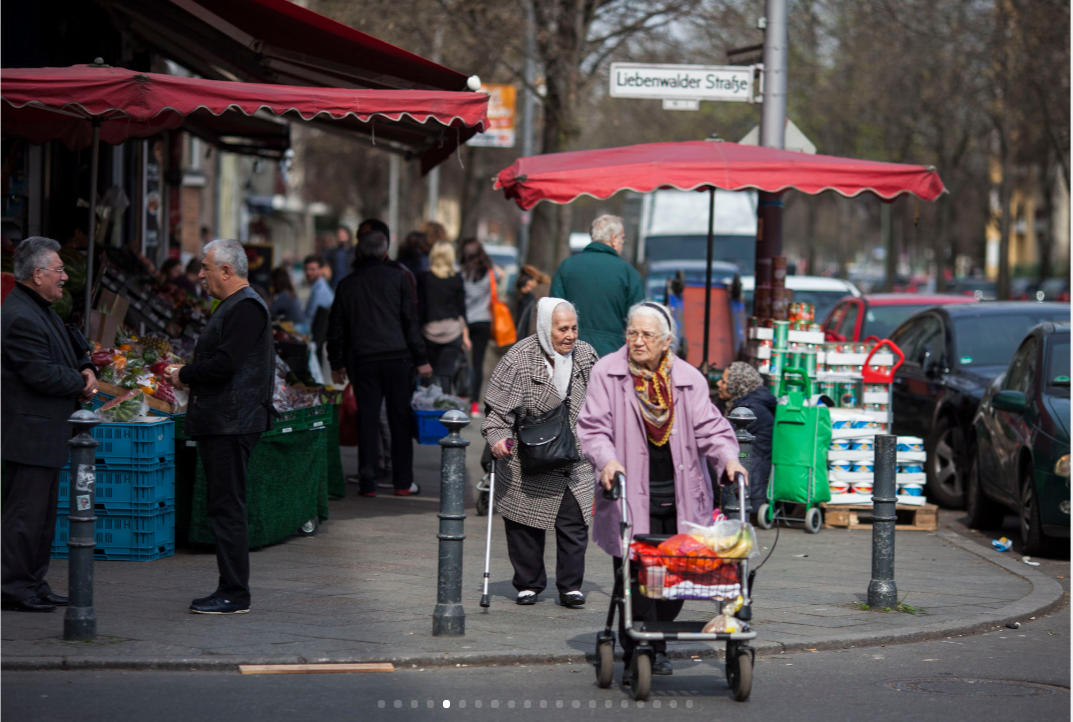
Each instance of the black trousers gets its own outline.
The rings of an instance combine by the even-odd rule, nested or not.
[[[4,602],[13,602],[49,595],[52,591],[45,577],[49,567],[52,541],[55,533],[60,468],[36,466],[6,461],[8,494],[3,506],[0,557],[0,593]]]
[[[556,570],[556,585],[560,593],[580,590],[584,578],[585,556],[588,543],[588,531],[581,508],[571,491],[565,490],[555,522],[555,529],[557,549]],[[504,517],[509,557],[515,572],[512,585],[519,591],[530,590],[540,593],[547,587],[547,579],[544,557],[546,530],[525,525]]]
[[[656,622],[674,621],[683,607],[685,600],[656,600],[641,595],[637,574],[637,565],[633,564],[630,569],[631,591],[631,610],[634,621]],[[650,534],[674,535],[678,533],[676,516],[662,518],[650,516]],[[618,638],[623,650],[624,661],[629,665],[636,642],[627,635],[624,617],[620,613]],[[621,567],[623,562],[621,557],[612,557],[615,576],[616,597],[621,585]],[[666,652],[666,642],[661,640],[649,643],[655,652]]]
[[[471,380],[470,399],[479,403],[481,396],[481,387],[483,383],[484,360],[488,344],[491,337],[491,322],[478,322],[469,324],[469,333],[472,346]]]
[[[410,403],[413,390],[413,363],[408,358],[352,365],[347,371],[352,384],[358,408],[359,442],[359,468],[360,490],[364,492],[375,492],[379,471],[380,415],[381,405],[385,404],[390,432],[392,477],[396,490],[409,489],[413,480],[413,449],[412,432],[413,421]]]
[[[460,365],[462,357],[462,336],[444,345],[425,339],[430,364],[433,368],[433,380],[443,389],[444,393],[453,394],[453,378]]]
[[[198,448],[205,474],[207,489],[207,514],[215,539],[215,547],[219,573],[218,587],[214,595],[242,604],[250,604],[250,574],[248,528],[246,512],[246,478],[249,459],[260,433],[208,436],[198,437]]]

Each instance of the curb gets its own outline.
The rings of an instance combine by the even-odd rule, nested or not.
[[[236,671],[240,665],[391,662],[397,667],[425,667],[502,666],[556,664],[590,664],[593,654],[580,651],[566,654],[467,652],[370,657],[366,656],[305,658],[300,656],[284,657],[155,658],[118,660],[107,658],[55,658],[0,661],[0,671],[144,670],[149,671]],[[993,612],[976,615],[951,624],[938,623],[900,632],[881,634],[868,633],[833,635],[795,643],[759,642],[753,646],[759,656],[767,656],[808,651],[822,651],[879,645],[909,643],[983,632],[1011,622],[1049,613],[1062,605],[1065,593],[1059,583],[1031,567],[994,554],[989,550],[953,532],[940,531],[938,538],[1001,568],[1031,584],[1033,590],[1029,594]],[[705,645],[667,650],[671,659],[722,659],[723,650]]]

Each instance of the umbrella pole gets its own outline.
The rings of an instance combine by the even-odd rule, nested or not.
[[[93,274],[97,196],[97,182],[99,158],[100,117],[93,117],[92,122],[90,197],[90,213],[87,231],[88,241],[88,246],[84,303],[84,329],[87,340],[90,336],[90,316],[93,285]]]
[[[711,295],[714,230],[715,190],[714,186],[709,189],[710,195],[709,222],[708,226],[705,295],[704,322],[703,351],[702,367],[706,370],[709,360],[709,341],[711,317]]]

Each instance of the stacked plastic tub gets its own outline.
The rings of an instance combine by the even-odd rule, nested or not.
[[[104,560],[147,561],[173,555],[175,548],[175,424],[169,418],[150,423],[101,423],[92,430],[97,443],[96,456],[95,512],[97,516],[95,558]],[[57,525],[52,547],[52,558],[68,558],[68,553],[70,470],[68,465],[61,471]]]

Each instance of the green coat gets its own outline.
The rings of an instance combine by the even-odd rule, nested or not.
[[[561,263],[552,280],[550,295],[570,301],[577,307],[580,339],[592,345],[601,357],[621,348],[625,342],[624,334],[627,312],[631,306],[646,299],[641,275],[610,246],[599,242],[592,242],[578,255],[568,258]]]

